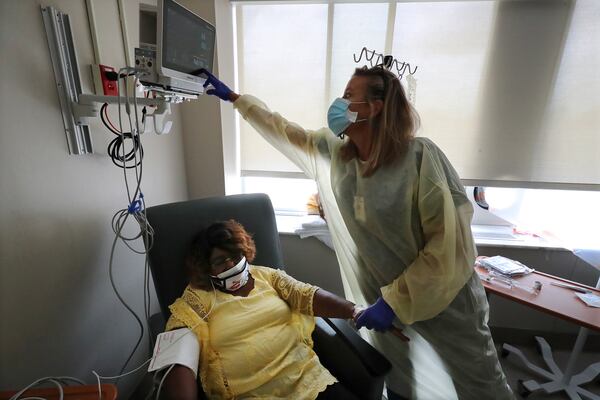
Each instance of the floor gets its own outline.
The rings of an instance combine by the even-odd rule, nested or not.
[[[507,342],[519,348],[531,362],[542,368],[547,368],[542,358],[539,354],[531,332],[525,332],[509,329],[504,330],[497,330],[493,333],[498,349],[503,342]],[[505,358],[499,358],[510,385],[513,389],[517,399],[525,399],[518,392],[518,381],[534,379],[541,383],[545,382],[526,368],[515,355],[510,355]],[[554,359],[559,367],[564,371],[570,354],[570,349],[576,337],[568,335],[558,335],[545,338],[553,348]],[[590,336],[587,343],[576,364],[574,374],[579,373],[591,364],[600,362],[600,341],[597,336]],[[551,394],[533,393],[526,397],[529,400],[571,400],[565,392]],[[583,386],[588,391],[600,396],[600,376],[597,376],[595,381]],[[387,400],[384,395],[381,400]]]
[[[544,382],[541,378],[539,381],[537,376],[530,372],[521,364],[519,359],[513,355],[509,355],[507,358],[501,359],[502,365],[510,386],[518,393],[517,388],[519,379],[525,380],[534,379],[541,383]],[[546,368],[542,358],[537,351],[533,338],[527,343],[511,343],[520,349],[531,362],[542,368]],[[585,349],[579,358],[575,368],[575,374],[579,373],[590,364],[600,362],[600,350],[596,349]],[[560,348],[554,350],[553,354],[557,365],[564,370],[565,369],[570,352],[568,348]],[[569,399],[565,392],[552,394],[538,394],[534,393],[527,397],[529,399],[560,400]],[[597,376],[595,382],[582,386],[589,391],[600,396],[600,376]],[[552,347],[552,341],[548,342]],[[522,398],[520,395],[516,398]]]

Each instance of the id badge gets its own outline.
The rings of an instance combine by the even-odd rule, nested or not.
[[[366,217],[365,204],[364,197],[360,196],[355,196],[354,199],[354,209],[355,219],[361,222],[366,222]]]

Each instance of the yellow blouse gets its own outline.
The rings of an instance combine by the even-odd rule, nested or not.
[[[320,363],[314,351],[311,335],[315,325],[312,303],[314,294],[318,287],[297,281],[282,271],[266,267],[250,266],[250,272],[255,281],[254,287],[247,297],[234,296],[224,292],[199,290],[188,286],[181,297],[170,306],[172,315],[167,323],[166,331],[186,326],[195,332],[200,344],[200,355],[199,376],[204,390],[209,398],[226,399],[314,399],[328,386],[338,381]]]

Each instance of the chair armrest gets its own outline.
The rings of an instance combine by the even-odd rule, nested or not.
[[[361,360],[370,373],[374,376],[384,376],[391,370],[392,366],[390,362],[376,349],[360,336],[354,328],[349,324],[347,320],[336,318],[327,318],[325,320],[341,338],[343,340],[347,342],[350,347]]]
[[[314,348],[321,362],[343,385],[360,399],[373,400],[380,400],[383,392],[384,378],[391,368],[390,362],[373,347],[363,339],[345,320],[337,319],[317,318],[315,330],[313,334]]]

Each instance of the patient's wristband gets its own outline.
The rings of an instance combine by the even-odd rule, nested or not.
[[[366,307],[359,305],[354,305],[352,315],[352,320],[356,322],[356,318],[366,309]]]

